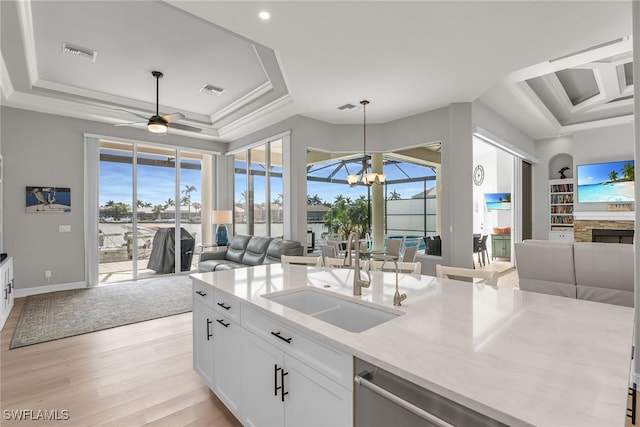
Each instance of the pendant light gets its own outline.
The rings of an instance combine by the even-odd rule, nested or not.
[[[363,100],[359,103],[363,106],[363,150],[362,169],[360,173],[347,176],[347,182],[350,186],[363,185],[367,186],[383,184],[385,182],[386,178],[385,174],[372,172],[370,168],[366,152],[366,106],[370,102],[367,100]]]

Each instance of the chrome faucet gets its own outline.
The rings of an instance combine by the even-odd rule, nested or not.
[[[395,267],[395,284],[396,288],[394,296],[394,306],[401,306],[401,302],[407,298],[407,294],[400,294],[398,289],[399,281],[399,270],[398,265],[396,260],[391,258],[385,258],[379,270],[383,270],[386,263],[390,261],[394,263]]]
[[[345,266],[351,266],[351,259],[352,255],[351,253],[352,241],[355,250],[354,259],[354,272],[353,295],[361,296],[361,287],[370,288],[371,280],[369,273],[365,271],[368,280],[361,279],[360,260],[359,234],[356,232],[351,232],[347,240],[346,253],[344,263]]]

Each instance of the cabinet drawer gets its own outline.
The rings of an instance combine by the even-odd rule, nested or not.
[[[293,328],[286,326],[272,318],[261,314],[252,309],[242,305],[242,324],[244,328],[284,351],[284,352],[311,367],[347,389],[352,391],[352,359],[351,355],[337,350],[310,338]]]
[[[240,316],[241,312],[240,308],[241,304],[236,300],[219,291],[214,293],[214,297],[213,306],[214,310],[221,314],[238,323],[240,323]]]
[[[194,300],[200,301],[206,306],[213,309],[214,307],[214,294],[213,287],[198,281],[199,280],[193,280],[192,286],[193,290],[193,296]]]

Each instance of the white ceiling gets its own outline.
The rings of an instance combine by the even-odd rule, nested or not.
[[[620,84],[619,66],[631,60],[631,1],[406,1],[291,1],[287,2],[251,1],[19,1],[1,1],[2,105],[101,121],[113,124],[139,120],[127,110],[146,117],[155,113],[155,81],[150,71],[159,70],[166,74],[160,81],[160,114],[180,112],[187,117],[179,122],[204,129],[200,134],[185,134],[226,142],[296,114],[334,123],[361,123],[361,110],[339,111],[336,107],[366,99],[372,102],[367,108],[367,121],[381,123],[459,102],[483,101],[535,140],[592,126],[600,126],[631,119],[632,101],[608,102],[632,93],[632,86]],[[63,41],[98,51],[95,62],[61,52]],[[584,86],[598,93],[581,104],[573,105],[564,91],[577,92]],[[226,90],[219,97],[198,91],[206,82]],[[557,75],[558,71],[573,68],[595,70],[593,78],[574,72]],[[260,10],[268,10],[272,17],[267,23],[257,18]],[[596,49],[590,48],[615,40],[619,42]]]

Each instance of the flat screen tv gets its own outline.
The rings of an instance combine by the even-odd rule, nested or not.
[[[620,161],[580,165],[577,166],[577,199],[578,203],[601,203],[634,202],[634,160]]]
[[[485,193],[485,199],[486,207],[488,211],[497,210],[511,210],[511,197],[510,193]]]

